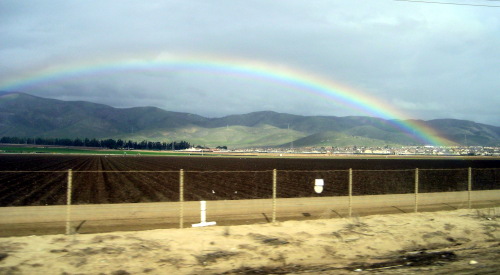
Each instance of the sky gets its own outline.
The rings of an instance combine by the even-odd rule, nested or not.
[[[445,118],[465,119],[500,127],[500,1],[474,0],[439,1],[446,3],[499,6],[495,7],[437,4],[387,0],[312,0],[244,0],[129,1],[1,0],[0,5],[0,90],[25,92],[33,95],[64,100],[85,100],[117,107],[154,106],[171,111],[186,112],[213,117],[267,110],[302,115],[348,116],[353,115],[380,115],[375,110],[383,111],[384,106],[396,110],[384,118],[421,119],[425,120]],[[236,67],[247,68],[259,63],[270,72],[296,72],[293,76],[308,76],[326,81],[346,95],[347,103],[334,96],[321,96],[296,85],[277,80],[276,75],[260,76],[233,71]],[[146,66],[164,60],[200,60],[199,64],[233,64],[227,71],[214,71],[212,67]],[[377,103],[371,111],[349,103],[349,99],[361,96]],[[51,78],[41,78],[34,82],[22,81],[48,72],[60,72]],[[79,68],[66,78],[62,73]],[[102,70],[85,69],[101,66]],[[139,69],[129,64],[142,64]]]

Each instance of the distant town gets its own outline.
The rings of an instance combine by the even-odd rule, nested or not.
[[[333,146],[311,147],[267,147],[239,149],[229,148],[225,145],[213,147],[209,146],[194,145],[186,141],[173,141],[169,143],[157,141],[141,141],[106,139],[85,138],[83,139],[77,138],[73,139],[65,138],[40,138],[12,137],[0,137],[0,145],[6,146],[37,147],[72,147],[86,149],[111,150],[139,151],[171,151],[191,153],[207,153],[212,152],[216,153],[269,154],[279,155],[290,154],[352,155],[416,155],[439,156],[500,156],[500,147],[496,146],[442,146],[420,145],[396,147],[386,146],[379,147],[359,146],[353,146],[339,147]],[[8,148],[0,151],[1,152],[11,152],[12,150]]]
[[[445,156],[500,156],[500,147],[466,146],[455,146],[451,147],[437,146],[408,146],[395,148],[387,147],[364,147],[360,146],[344,147],[335,147],[317,147],[295,148],[258,148],[231,150],[219,150],[215,149],[214,151],[224,151],[238,153],[257,153],[290,154],[315,154],[338,155],[422,155]],[[190,150],[200,150],[202,149],[193,148]]]

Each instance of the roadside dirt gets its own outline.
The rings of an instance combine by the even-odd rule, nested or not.
[[[425,213],[382,215],[352,218],[281,222],[273,224],[222,226],[182,229],[170,229],[92,234],[56,235],[0,238],[0,274],[447,274],[496,274],[500,268],[498,257],[500,253],[500,207],[477,210],[462,210]]]

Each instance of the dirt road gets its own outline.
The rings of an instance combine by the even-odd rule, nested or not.
[[[200,203],[191,201],[182,203],[176,202],[149,203],[108,204],[60,206],[44,206],[6,207],[0,208],[0,237],[33,235],[56,234],[64,233],[67,216],[71,221],[71,231],[81,233],[88,233],[122,231],[129,231],[164,228],[180,228],[180,214],[183,213],[183,226],[188,227],[200,222]],[[441,193],[422,193],[417,197],[413,194],[354,196],[351,201],[351,212],[353,216],[362,216],[374,214],[407,213],[415,212],[415,202],[418,202],[418,211],[454,210],[461,208],[468,208],[468,192],[443,192]],[[276,220],[280,221],[293,220],[303,220],[325,218],[341,218],[349,216],[349,197],[293,198],[276,199]],[[268,223],[272,221],[273,213],[273,203],[271,199],[207,201],[207,221],[215,221],[219,225],[229,225],[263,223]],[[471,191],[471,205],[475,208],[500,206],[500,190]]]

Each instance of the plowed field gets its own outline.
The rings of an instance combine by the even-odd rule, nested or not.
[[[0,206],[45,205],[66,204],[67,169],[73,169],[73,203],[82,204],[179,201],[179,170],[184,169],[184,200],[211,200],[272,198],[272,169],[277,169],[277,198],[336,196],[345,196],[348,192],[348,169],[353,168],[353,195],[398,194],[414,192],[415,168],[419,168],[419,192],[442,192],[467,190],[468,167],[472,167],[473,190],[500,189],[500,160],[496,159],[298,159],[272,158],[165,157],[79,156],[61,155],[0,155]],[[316,194],[313,189],[314,179],[323,178],[325,182],[324,192]]]

